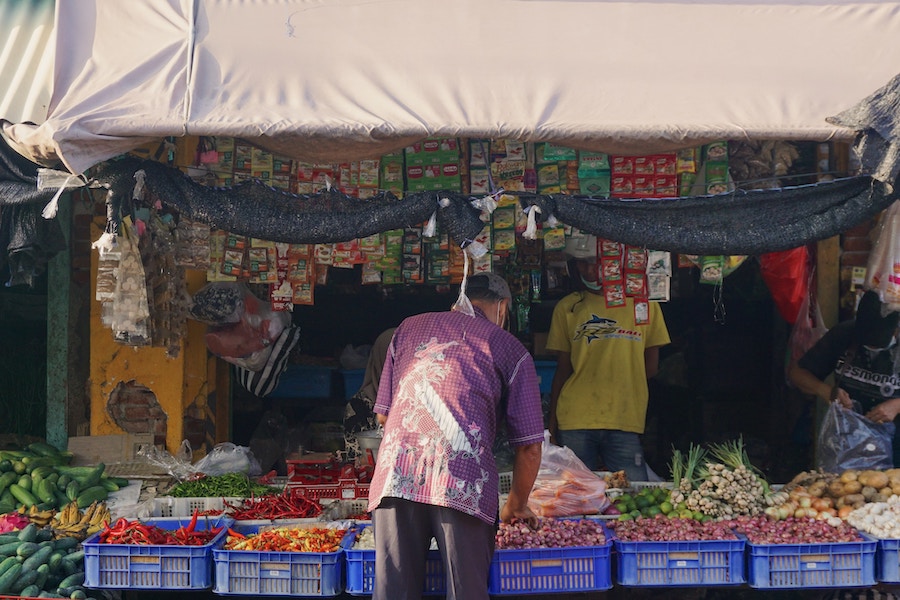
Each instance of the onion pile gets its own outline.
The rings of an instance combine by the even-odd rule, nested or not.
[[[614,521],[609,524],[614,530],[617,538],[622,541],[683,541],[706,540],[732,540],[737,539],[735,535],[725,522],[713,521],[701,522],[691,518],[667,518],[660,515],[653,518],[640,518],[628,521]]]
[[[784,544],[817,544],[864,541],[857,530],[841,520],[839,526],[834,526],[823,520],[791,517],[783,520],[772,520],[764,516],[739,518],[725,523],[729,525],[736,531],[745,535],[751,543],[761,545]]]
[[[495,537],[495,549],[504,549],[553,548],[581,546],[601,546],[607,543],[603,528],[599,521],[588,519],[558,519],[546,517],[538,519],[538,526],[532,529],[525,520],[514,519],[509,523],[501,523]]]

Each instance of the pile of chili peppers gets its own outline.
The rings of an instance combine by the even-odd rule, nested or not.
[[[310,499],[290,488],[286,488],[281,494],[262,496],[243,500],[240,505],[229,505],[227,512],[234,520],[283,519],[312,518],[318,516],[322,511],[322,506],[317,502]]]
[[[116,544],[145,545],[184,545],[199,546],[209,544],[223,528],[221,527],[208,528],[196,530],[199,515],[196,509],[188,525],[182,526],[175,530],[166,530],[155,525],[142,523],[136,520],[130,521],[124,518],[120,518],[111,526],[107,523],[100,532],[99,537],[101,543]]]
[[[223,549],[229,550],[252,551],[287,552],[310,552],[325,553],[337,551],[347,530],[317,527],[306,528],[285,526],[269,529],[265,529],[250,535],[244,535],[230,529]]]

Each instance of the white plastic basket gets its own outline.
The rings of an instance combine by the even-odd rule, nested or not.
[[[238,505],[245,499],[234,497],[172,497],[164,496],[153,498],[153,506],[152,517],[176,518],[191,517],[195,509],[200,512],[211,510],[225,510],[225,502],[234,505]]]

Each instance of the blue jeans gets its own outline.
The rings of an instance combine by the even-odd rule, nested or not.
[[[647,481],[648,474],[639,435],[637,433],[602,429],[582,429],[580,430],[559,430],[557,437],[560,444],[569,447],[587,467],[593,471],[599,470],[601,463],[610,471],[624,470],[630,481]]]

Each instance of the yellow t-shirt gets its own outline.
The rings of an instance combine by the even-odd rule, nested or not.
[[[633,298],[627,298],[626,305],[607,309],[605,298],[598,294],[575,292],[562,299],[554,309],[546,346],[548,350],[569,352],[574,371],[562,388],[557,403],[558,429],[608,429],[643,433],[649,396],[644,359],[644,348],[666,345],[671,341],[658,302],[649,302],[649,324],[635,325]]]

